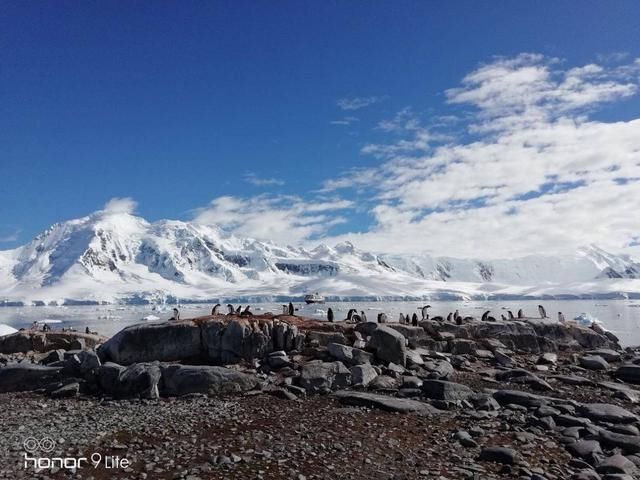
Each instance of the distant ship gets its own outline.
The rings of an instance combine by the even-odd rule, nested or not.
[[[307,304],[320,303],[322,304],[325,303],[325,299],[323,296],[316,292],[315,294],[309,294],[304,296],[304,300]]]

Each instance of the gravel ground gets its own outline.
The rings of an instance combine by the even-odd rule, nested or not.
[[[10,479],[26,478],[139,479],[335,479],[399,479],[518,478],[520,468],[476,461],[481,446],[508,445],[515,447],[534,471],[555,472],[559,479],[570,456],[552,439],[513,430],[503,417],[478,418],[467,411],[446,412],[431,418],[355,408],[345,408],[329,397],[317,397],[300,401],[283,400],[269,395],[223,398],[195,397],[154,401],[101,402],[92,398],[53,400],[34,394],[5,394],[0,396],[4,420],[0,428],[0,477]],[[50,453],[35,451],[34,455],[81,457],[99,453],[101,459],[99,467],[86,466],[73,473],[68,470],[39,472],[23,466],[24,442],[29,436],[38,439],[51,438],[56,444]],[[479,447],[463,448],[451,438],[458,430],[466,430],[476,437]],[[132,464],[127,468],[105,468],[106,457],[126,458]]]

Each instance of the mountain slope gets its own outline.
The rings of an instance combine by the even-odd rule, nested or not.
[[[299,296],[316,290],[333,297],[364,298],[457,298],[464,297],[574,295],[591,296],[640,295],[640,263],[627,256],[614,255],[594,247],[582,249],[570,257],[530,256],[518,259],[486,261],[417,255],[406,256],[378,255],[361,251],[348,242],[331,247],[322,244],[312,250],[235,237],[217,228],[185,222],[164,220],[155,223],[124,213],[98,212],[90,216],[53,225],[28,244],[13,250],[0,252],[0,299],[26,302],[62,302],[66,300],[100,302],[155,300],[168,296],[192,300],[206,300],[229,297],[271,298],[277,296]]]

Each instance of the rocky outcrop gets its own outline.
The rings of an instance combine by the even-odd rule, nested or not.
[[[406,346],[407,342],[405,337],[397,331],[385,325],[379,325],[371,334],[370,339],[366,346],[367,350],[373,352],[377,359],[384,362],[391,362],[403,366],[406,364]]]
[[[320,360],[315,360],[307,363],[302,366],[299,381],[300,386],[306,390],[315,393],[327,393],[336,388],[343,388],[348,387],[351,383],[351,373],[340,361],[332,362],[323,362]]]
[[[434,415],[443,412],[430,405],[423,402],[407,399],[401,399],[373,393],[350,391],[338,391],[333,394],[341,403],[348,405],[368,407],[394,412],[407,413],[413,413],[425,415]]]
[[[61,378],[62,368],[58,367],[51,367],[27,363],[18,363],[14,364],[8,364],[0,369],[0,393],[8,392],[36,390],[45,386]]]
[[[22,330],[11,334],[0,337],[0,354],[10,354],[22,352],[36,352],[43,353],[52,350],[60,349],[67,350],[81,345],[85,348],[93,349],[102,342],[106,341],[106,337],[99,335],[89,334],[77,332],[64,332],[54,331],[46,332],[27,330]]]
[[[157,362],[153,363],[142,363],[125,366],[120,365],[110,362],[108,362],[100,367],[98,374],[99,385],[103,392],[115,398],[129,398],[133,397],[138,398],[155,399],[159,398],[159,390],[158,386],[161,376],[160,366]]]

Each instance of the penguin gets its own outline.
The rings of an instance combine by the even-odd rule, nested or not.
[[[212,308],[211,315],[217,315],[218,313],[218,309],[219,309],[221,305],[218,303]]]
[[[501,317],[502,321],[507,321],[507,317],[503,314],[501,314]]]
[[[508,318],[511,320],[515,319],[515,317],[511,311],[509,309],[508,314]]]
[[[380,323],[386,323],[387,321],[387,315],[384,313],[379,313],[377,319],[379,324]]]
[[[235,313],[236,315],[240,315],[242,311],[242,307],[243,306],[239,305],[236,310]]]
[[[422,320],[426,320],[429,319],[428,310],[430,307],[431,309],[431,305],[426,305],[421,308],[422,314]]]
[[[565,323],[565,318],[563,313],[562,312],[558,312],[558,321],[561,323]]]
[[[458,309],[456,309],[453,316],[455,322],[457,323],[458,319],[459,317],[460,319],[460,315]]]
[[[364,311],[361,311],[361,320],[362,322],[366,322],[368,321],[366,315]]]
[[[176,308],[174,308],[173,311],[173,317],[170,318],[169,321],[176,321],[180,319],[180,314],[178,309]]]
[[[444,320],[442,316],[436,316],[431,319],[431,320],[441,322]]]
[[[232,304],[227,304],[228,311],[228,315],[233,315],[235,312]]]
[[[359,323],[363,321],[362,320],[360,316],[357,313],[353,313],[351,317],[351,321],[355,323]]]
[[[414,326],[418,326],[418,317],[416,313],[415,312],[412,316],[412,325]]]
[[[328,308],[327,313],[327,318],[329,322],[334,322],[334,314],[332,309],[330,308]]]
[[[403,324],[405,323],[405,318],[402,312],[401,314],[400,312],[399,317],[398,323]]]
[[[85,330],[86,335],[87,334],[90,334],[91,332],[88,326],[87,326]]]
[[[517,313],[517,318],[520,319],[524,317],[523,310],[521,309],[519,309]]]
[[[453,313],[450,312],[447,316],[447,317],[446,321],[450,323],[451,321],[452,323]]]
[[[490,310],[489,310],[485,312],[484,312],[482,316],[481,321],[487,321],[489,313],[490,313]]]
[[[350,309],[347,314],[347,321],[351,321],[354,314],[357,314],[357,310],[355,309]]]
[[[253,314],[250,310],[250,305],[247,305],[243,312],[240,314],[243,316],[253,316]]]
[[[289,310],[288,312],[290,316],[293,316],[295,312],[294,307],[292,303],[293,302],[289,302]]]
[[[496,322],[496,318],[492,316],[488,316],[487,319],[487,321],[492,322]]]
[[[548,318],[546,314],[546,312],[543,306],[542,305],[538,305],[538,309],[540,316],[540,318]]]
[[[288,306],[286,305],[282,305],[282,313],[283,315],[287,315],[288,311]]]

